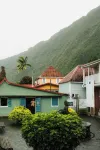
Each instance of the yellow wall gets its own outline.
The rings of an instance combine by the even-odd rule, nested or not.
[[[44,85],[40,87],[37,87],[37,89],[38,89],[50,90],[50,85]],[[51,90],[55,90],[56,91],[57,90],[58,92],[59,87],[52,85],[51,86]]]
[[[41,84],[45,84],[43,82],[43,78],[39,78],[37,81],[39,85]],[[51,83],[56,84],[57,84],[57,78],[51,78]],[[50,83],[50,78],[45,78],[45,83]],[[62,79],[64,78],[59,78],[59,83]]]

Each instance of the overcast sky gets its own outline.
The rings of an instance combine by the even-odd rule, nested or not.
[[[100,5],[100,0],[0,0],[0,59],[15,55],[28,49],[28,48],[33,46],[40,41],[49,39],[53,34],[57,32],[61,29],[68,26],[69,25],[74,21],[85,15],[92,9]]]

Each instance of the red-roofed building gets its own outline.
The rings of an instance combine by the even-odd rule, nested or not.
[[[68,95],[69,94],[63,94],[63,93],[47,91],[42,89],[38,89],[34,87],[27,85],[23,85],[10,82],[5,78],[0,82],[0,116],[8,116],[8,114],[15,108],[13,107],[19,106],[23,106],[30,109],[30,105],[32,100],[34,99],[35,103],[34,110],[36,112],[50,112],[52,110],[58,110],[63,108],[64,106],[64,101],[67,99]]]
[[[77,82],[83,82],[83,74],[82,65],[79,65],[77,66],[63,78],[59,83],[61,84],[62,83],[66,83],[70,81]],[[85,68],[85,76],[89,75],[88,74],[88,70],[89,69]],[[91,67],[90,74],[94,73],[93,72],[93,69]]]
[[[62,79],[59,83],[59,92],[65,93],[69,93],[70,97],[68,100],[68,102],[72,105],[70,106],[76,108],[76,103],[75,98],[77,94],[81,100],[80,103],[80,108],[86,108],[86,89],[85,89],[82,87],[83,83],[83,74],[82,67],[79,65],[77,66]],[[87,74],[87,68],[85,73]]]
[[[57,84],[49,83],[45,83],[43,84],[42,84],[34,86],[35,88],[40,89],[51,91],[58,92],[59,90],[59,85]]]
[[[62,74],[58,71],[52,66],[49,67],[36,79],[35,84],[38,85],[44,84],[47,83],[58,84],[63,78]]]

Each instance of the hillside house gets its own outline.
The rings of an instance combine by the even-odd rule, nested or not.
[[[33,86],[37,89],[49,90],[50,91],[58,92],[59,86],[58,84],[49,83],[46,83],[42,84]]]
[[[68,95],[69,94],[64,94],[60,93],[47,91],[39,89],[33,88],[35,87],[30,87],[25,85],[25,86],[18,84],[9,82],[5,77],[0,83],[0,116],[8,116],[11,111],[15,106],[19,106],[21,105],[26,107],[27,109],[28,107],[30,102],[34,97],[35,101],[35,113],[38,112],[50,112],[52,110],[58,110],[63,108],[64,106],[64,101],[67,99]]]
[[[83,85],[82,85],[86,91],[86,95],[88,104],[88,107],[90,107],[90,110],[92,114],[100,115],[99,110],[100,112],[100,59],[99,58],[98,60],[88,63],[84,65],[82,65],[83,75]],[[88,70],[88,74],[85,73],[86,68]]]
[[[58,91],[59,87],[58,84],[63,78],[62,74],[55,69],[55,68],[51,66],[47,68],[35,81],[35,87],[37,88],[41,88],[47,90],[54,91]]]
[[[68,93],[70,96],[68,100],[69,105],[74,108],[76,108],[76,100],[75,98],[77,94],[79,98],[79,107],[81,108],[85,108],[87,107],[86,100],[86,89],[82,87],[83,83],[83,72],[80,65],[79,65],[76,67],[62,79],[59,83],[59,92],[64,93]]]

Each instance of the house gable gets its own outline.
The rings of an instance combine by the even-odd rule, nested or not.
[[[13,85],[15,84],[10,84],[5,81],[3,81],[0,85],[0,96],[60,96],[63,94],[60,94],[52,92],[48,92],[44,90],[40,90],[33,88],[29,88],[20,86],[18,85],[17,87],[17,84]]]

